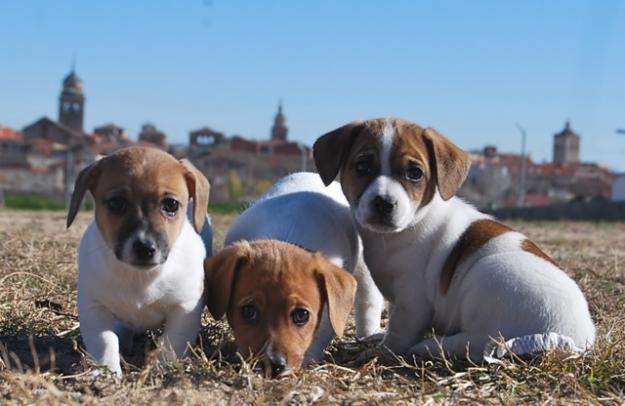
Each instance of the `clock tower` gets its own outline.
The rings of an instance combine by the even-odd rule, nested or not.
[[[78,132],[83,133],[83,123],[85,98],[83,88],[83,82],[73,70],[67,75],[63,81],[63,86],[59,101],[59,122],[64,125]]]

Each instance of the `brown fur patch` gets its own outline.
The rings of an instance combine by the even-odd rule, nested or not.
[[[424,129],[415,124],[404,122],[398,122],[396,125],[396,134],[391,151],[390,158],[391,174],[403,187],[414,202],[417,202],[419,207],[427,205],[433,198],[436,188],[436,182],[432,180],[431,160],[428,151],[428,147],[423,136]],[[421,181],[417,183],[413,183],[406,178],[405,172],[409,165],[416,165],[423,171],[423,177]]]
[[[512,230],[508,227],[495,221],[486,219],[473,222],[464,232],[460,237],[453,248],[443,266],[440,285],[442,293],[446,295],[456,270],[462,261],[479,250],[484,245],[489,241],[507,232]]]
[[[355,206],[368,185],[380,174],[381,168],[381,164],[380,160],[381,156],[381,132],[372,127],[371,123],[361,130],[358,136],[354,141],[340,172],[342,186],[348,201]],[[370,158],[371,172],[365,176],[356,172],[356,164],[358,159],[362,159],[363,155]]]
[[[556,266],[559,266],[553,259],[546,254],[534,243],[531,240],[527,239],[521,243],[521,249],[525,251],[533,254],[547,261]]]

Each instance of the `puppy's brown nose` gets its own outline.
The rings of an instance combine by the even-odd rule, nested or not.
[[[138,260],[143,261],[151,260],[154,256],[156,251],[156,246],[154,242],[147,240],[136,240],[133,244],[132,248],[135,255]]]
[[[388,215],[392,213],[396,205],[396,202],[384,197],[378,195],[374,198],[372,203],[375,209],[379,214]]]
[[[287,366],[286,359],[282,353],[273,353],[269,358],[271,368],[272,378],[276,378],[286,370]]]

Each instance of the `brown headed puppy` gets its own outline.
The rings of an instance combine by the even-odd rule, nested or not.
[[[315,350],[315,334],[322,323],[322,318],[328,317],[336,334],[340,336],[344,329],[354,301],[356,282],[353,276],[332,264],[320,254],[310,252],[291,244],[275,240],[256,240],[258,241],[236,243],[205,262],[207,302],[211,314],[217,319],[226,314],[240,350],[246,358],[258,357],[262,360],[267,376],[281,377],[299,369],[306,361],[306,355],[309,350]]]
[[[131,147],[116,152],[98,161],[81,171],[77,179],[67,220],[68,228],[73,222],[85,193],[90,190],[95,202],[95,219],[85,233],[80,244],[79,258],[78,305],[81,332],[87,351],[95,360],[117,374],[121,374],[119,351],[120,344],[131,342],[132,332],[165,325],[161,348],[167,359],[183,354],[188,343],[193,341],[198,331],[203,305],[203,260],[210,251],[210,241],[202,239],[198,233],[210,236],[210,226],[206,221],[209,186],[207,179],[187,160],[178,161],[168,154],[155,148]],[[193,226],[187,218],[187,210],[193,199]]]

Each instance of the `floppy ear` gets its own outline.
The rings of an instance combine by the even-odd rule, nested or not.
[[[322,180],[327,187],[337,176],[340,169],[346,158],[357,135],[362,128],[363,122],[359,121],[354,121],[319,137],[313,145],[313,155],[316,167]]]
[[[423,133],[426,140],[430,148],[431,162],[435,172],[435,177],[440,195],[444,200],[448,200],[459,190],[467,176],[471,163],[469,156],[461,149],[455,145],[435,130],[431,128],[426,128]]]
[[[66,223],[67,229],[71,226],[79,209],[85,194],[87,190],[91,190],[96,183],[101,171],[101,163],[107,158],[104,158],[91,164],[85,168],[79,173],[75,183],[74,189],[71,200]]]
[[[329,318],[332,325],[333,329],[337,336],[342,336],[344,330],[354,302],[357,285],[356,279],[346,271],[332,264],[319,254],[315,254],[318,265],[316,269],[322,296],[326,298],[327,302]]]
[[[205,260],[204,264],[205,276],[205,298],[209,311],[215,320],[220,320],[227,312],[229,307],[231,295],[238,276],[239,269],[250,259],[251,248],[248,242],[241,242],[223,250],[215,256]]]
[[[207,179],[191,162],[186,159],[183,159],[179,161],[187,171],[185,177],[190,196],[193,198],[193,220],[194,228],[198,234],[201,230],[206,218],[209,197],[210,185]]]

